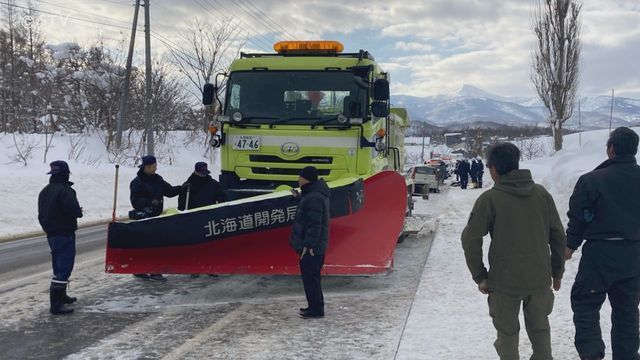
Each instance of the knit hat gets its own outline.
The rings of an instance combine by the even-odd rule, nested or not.
[[[69,174],[70,170],[68,165],[65,161],[59,160],[58,161],[54,161],[50,163],[50,168],[51,170],[46,174],[53,175],[63,173]]]
[[[195,171],[201,174],[208,174],[212,173],[208,170],[208,167],[206,163],[204,162],[197,162],[194,167]]]
[[[154,164],[157,162],[155,157],[152,155],[147,155],[142,157],[142,162],[140,166],[139,167],[141,168],[145,166]]]
[[[317,181],[318,179],[318,171],[315,167],[311,166],[306,166],[308,167],[303,168],[300,173],[300,177],[304,178],[312,183]]]

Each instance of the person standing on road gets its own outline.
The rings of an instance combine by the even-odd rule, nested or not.
[[[458,168],[458,170],[460,178],[460,183],[461,189],[467,189],[468,184],[470,167],[468,162],[466,160],[462,160]]]
[[[82,210],[77,199],[75,190],[71,187],[73,183],[69,181],[70,171],[68,164],[64,161],[55,161],[50,164],[49,183],[40,193],[38,199],[38,219],[46,235],[51,250],[52,260],[53,276],[50,287],[50,313],[55,315],[68,314],[72,313],[74,309],[66,308],[64,304],[72,304],[78,300],[74,297],[69,297],[66,292],[69,278],[73,270],[76,252],[75,245],[75,232],[77,228],[77,219],[83,216]]]
[[[462,244],[468,268],[481,293],[488,295],[489,312],[498,335],[494,345],[501,360],[519,359],[519,311],[523,308],[526,328],[533,350],[532,359],[551,360],[552,356],[548,316],[552,313],[554,297],[551,287],[556,291],[560,290],[564,268],[566,239],[563,226],[552,197],[543,186],[534,183],[530,170],[519,170],[520,150],[512,143],[502,143],[490,148],[487,163],[496,186],[479,196],[462,235]],[[489,253],[489,271],[485,266],[483,259],[483,237],[490,232],[491,238]]]
[[[130,198],[134,211],[130,212],[130,217],[137,219],[141,219],[160,215],[163,211],[163,197],[174,197],[180,194],[183,190],[183,186],[173,186],[163,180],[161,176],[156,173],[157,169],[156,157],[150,155],[142,157],[142,163],[136,177],[130,182]],[[135,277],[164,282],[168,280],[160,274],[134,274]]]
[[[477,188],[477,181],[478,169],[478,165],[476,159],[472,159],[470,169],[470,175],[473,189]]]
[[[299,177],[300,193],[293,190],[294,196],[300,200],[294,221],[292,233],[290,240],[290,245],[296,252],[300,259],[300,269],[305,293],[309,307],[300,309],[300,315],[304,318],[322,318],[324,314],[324,299],[321,286],[321,270],[324,264],[325,254],[328,245],[329,235],[330,207],[330,190],[325,181],[318,178],[318,170],[311,165],[302,169]]]
[[[205,162],[196,162],[194,171],[183,185],[183,188],[189,188],[189,204],[186,204],[187,200],[187,195],[186,190],[179,194],[178,209],[181,210],[197,208],[224,202],[226,197],[219,183],[210,176],[210,172]]]
[[[640,170],[636,158],[639,140],[638,134],[629,128],[621,127],[612,132],[607,143],[607,153],[609,158],[595,169],[579,178],[570,200],[568,216],[566,259],[571,259],[573,254],[586,239],[579,267],[571,293],[571,302],[575,327],[575,345],[581,359],[604,359],[605,350],[599,320],[601,307],[608,296],[612,311],[611,318],[612,322],[611,341],[614,360],[640,359],[638,352],[640,345],[639,316],[640,288]]]
[[[477,171],[478,169],[477,176],[477,180],[478,188],[482,188],[483,184],[483,180],[484,172],[485,168],[483,163],[482,158],[478,157],[477,162]]]

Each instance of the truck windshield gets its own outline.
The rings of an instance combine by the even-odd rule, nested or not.
[[[240,111],[245,122],[266,124],[275,123],[298,124],[314,124],[320,119],[329,119],[328,124],[338,120],[337,115],[342,114],[347,117],[363,117],[359,110],[365,108],[365,103],[367,91],[359,88],[354,81],[354,73],[347,71],[246,71],[232,73],[227,84],[228,88],[225,115],[231,115]],[[352,113],[356,108],[356,114]],[[332,116],[336,120],[331,121]]]

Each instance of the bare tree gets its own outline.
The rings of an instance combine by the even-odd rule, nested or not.
[[[86,147],[86,140],[84,135],[81,134],[77,135],[68,135],[69,142],[68,153],[68,160],[75,160],[75,161],[79,160],[80,156],[84,151]]]
[[[180,36],[186,41],[187,50],[171,48],[172,62],[196,90],[188,91],[200,99],[204,84],[213,82],[217,73],[226,72],[233,59],[237,57],[240,50],[244,45],[245,41],[240,39],[241,28],[232,21],[224,19],[217,23],[200,22],[197,18],[187,32]],[[215,110],[213,107],[208,107],[201,127],[206,130],[208,126],[208,121]],[[224,81],[219,87],[219,92],[224,88]]]
[[[519,139],[518,146],[521,151],[521,160],[530,160],[541,157],[546,155],[545,140],[539,137],[528,137]]]
[[[20,136],[20,139],[18,139],[15,132],[12,135],[14,146],[16,153],[13,155],[8,155],[12,162],[17,162],[21,163],[25,166],[28,166],[28,161],[32,158],[33,154],[39,147],[40,142],[35,135],[30,137],[27,133]]]
[[[581,0],[537,0],[534,12],[533,29],[537,38],[536,45],[532,55],[533,68],[531,74],[531,78],[539,97],[549,112],[549,120],[554,138],[555,150],[562,150],[562,132],[563,124],[571,117],[579,84],[581,43],[580,38],[581,25],[580,16],[582,5]]]

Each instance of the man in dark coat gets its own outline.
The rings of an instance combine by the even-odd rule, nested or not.
[[[483,162],[481,158],[478,158],[477,161],[477,166],[478,170],[477,175],[477,180],[478,188],[482,188],[484,171],[485,169]]]
[[[142,158],[142,163],[136,177],[130,182],[130,198],[134,211],[130,212],[130,217],[137,219],[152,217],[160,215],[163,211],[163,197],[174,197],[178,195],[182,192],[182,186],[173,186],[166,182],[160,175],[156,174],[157,166],[156,158],[150,154]],[[167,279],[160,274],[135,274],[134,276],[158,281],[165,282]]]
[[[318,170],[314,167],[305,167],[300,173],[299,182],[301,189],[301,195],[294,191],[294,195],[300,199],[293,226],[290,244],[300,258],[300,268],[305,292],[308,304],[307,308],[300,309],[300,315],[304,318],[320,318],[324,316],[324,300],[321,285],[321,270],[324,263],[325,253],[328,245],[330,213],[330,190],[323,179],[318,179]]]
[[[38,219],[45,233],[51,250],[53,273],[50,289],[50,313],[56,315],[72,313],[73,309],[67,308],[63,305],[74,303],[77,299],[73,297],[69,297],[66,292],[68,281],[74,266],[75,256],[75,232],[77,228],[77,218],[83,217],[82,210],[77,199],[75,190],[71,187],[73,183],[69,181],[70,170],[67,163],[63,161],[55,161],[50,164],[50,175],[49,184],[40,192],[38,200]]]
[[[469,177],[470,168],[469,164],[466,160],[462,160],[458,168],[458,173],[459,171],[461,189],[467,189]]]
[[[612,311],[612,322],[611,341],[614,359],[640,359],[638,352],[640,345],[639,316],[640,288],[640,170],[636,158],[639,139],[638,134],[629,128],[621,127],[612,132],[607,144],[608,159],[591,172],[579,178],[569,204],[566,259],[570,258],[586,239],[578,271],[571,293],[571,301],[576,330],[575,345],[581,359],[604,359],[605,350],[599,320],[601,307],[608,296]]]
[[[471,180],[472,184],[472,188],[476,188],[477,187],[477,183],[478,165],[476,159],[472,159],[469,173],[470,173]]]
[[[140,218],[146,218],[160,215],[163,211],[163,197],[174,197],[180,194],[183,190],[182,186],[173,186],[166,182],[160,175],[156,174],[157,168],[156,157],[149,155],[142,157],[142,163],[136,177],[130,182],[130,199],[133,207],[141,215]]]
[[[197,208],[215,204],[226,201],[226,197],[219,183],[210,176],[210,172],[205,162],[196,162],[194,171],[183,185],[183,188],[188,189],[189,197],[189,202],[187,205],[187,192],[183,191],[179,196],[178,205],[178,209],[181,210]]]

